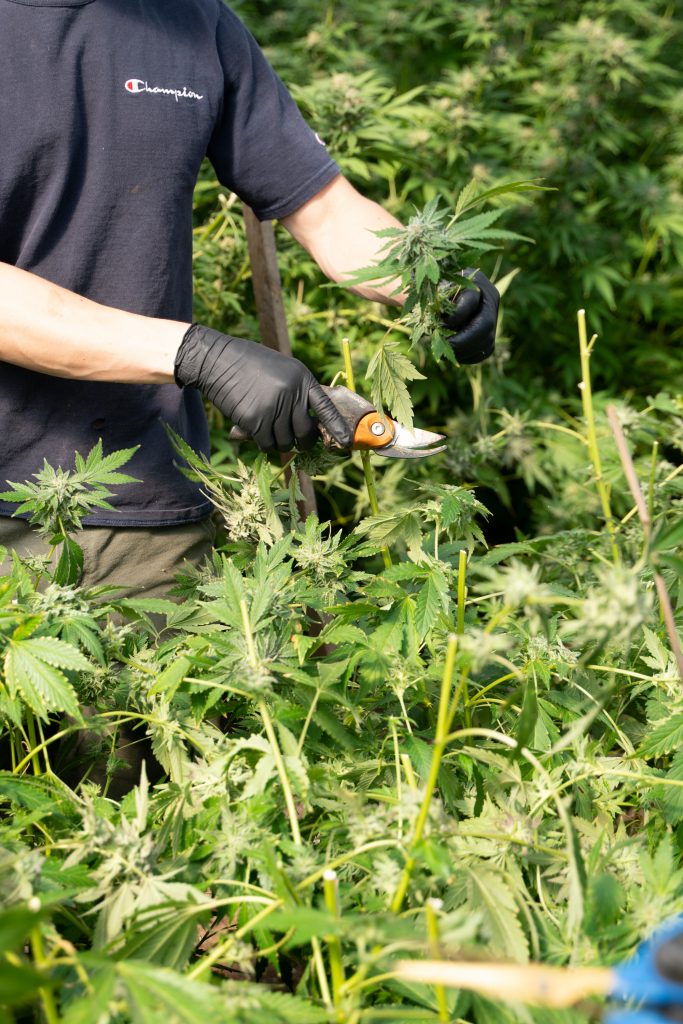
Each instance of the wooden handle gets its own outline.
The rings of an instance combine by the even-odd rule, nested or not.
[[[526,965],[415,960],[398,962],[396,975],[401,979],[474,991],[489,998],[557,1008],[571,1006],[589,996],[608,995],[615,986],[615,974],[608,968],[563,968],[532,964]]]

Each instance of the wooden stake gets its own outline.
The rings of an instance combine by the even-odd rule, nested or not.
[[[490,999],[497,999],[547,1007],[569,1007],[588,997],[609,995],[616,983],[614,972],[606,968],[564,968],[533,964],[512,964],[416,960],[398,962],[396,976],[405,980],[474,991]]]
[[[274,230],[271,222],[260,222],[251,209],[244,204],[243,211],[251,268],[254,293],[262,344],[287,356],[292,356],[292,351],[282,294],[281,280],[279,271]],[[305,518],[311,513],[317,513],[317,503],[312,482],[306,474],[299,472],[299,480],[304,499],[300,506],[300,514]],[[292,456],[284,453],[282,460],[284,465]]]
[[[650,513],[641,489],[626,439],[620,424],[616,408],[610,404],[607,409],[607,415],[627,481],[638,512],[646,541],[649,542],[651,531]],[[661,610],[680,677],[683,682],[683,652],[677,630],[671,601],[662,576],[655,571],[654,579]]]

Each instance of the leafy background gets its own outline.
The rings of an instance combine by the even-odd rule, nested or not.
[[[417,422],[448,433],[448,452],[424,465],[376,464],[377,508],[371,510],[362,461],[315,452],[299,462],[316,480],[321,517],[300,521],[296,482],[277,464],[226,441],[227,426],[213,413],[213,465],[179,449],[216,502],[222,543],[211,565],[185,574],[173,603],[79,588],[78,524],[91,505],[111,499],[130,453],[92,452],[14,488],[14,497],[41,525],[55,558],[16,561],[0,585],[2,770],[0,778],[0,1021],[215,1022],[585,1022],[601,1015],[597,1002],[569,1011],[527,1010],[397,979],[396,960],[439,953],[568,964],[615,963],[667,916],[683,911],[683,687],[655,591],[655,572],[663,577],[680,631],[683,590],[681,332],[680,18],[666,3],[472,3],[459,10],[443,0],[400,6],[362,0],[324,6],[303,0],[290,10],[263,3],[235,3],[352,181],[407,222],[449,215],[470,179],[479,193],[509,180],[540,179],[552,190],[493,197],[485,210],[501,212],[497,226],[521,236],[481,255],[481,266],[506,292],[496,359],[470,370],[440,363],[394,314],[327,286],[304,252],[277,233],[287,310],[295,350],[328,384],[342,369],[340,341],[347,337],[359,389],[368,391],[407,379]],[[196,318],[249,337],[257,334],[240,206],[205,168],[195,197]],[[652,527],[641,527],[605,414],[610,402],[633,454]],[[119,768],[125,739],[144,750],[147,772],[127,793]],[[576,309],[585,306],[598,339],[580,362]]]

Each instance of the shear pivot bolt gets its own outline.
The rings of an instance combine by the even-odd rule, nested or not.
[[[371,425],[371,430],[372,434],[376,436],[382,436],[385,432],[385,427],[381,422],[376,422]]]

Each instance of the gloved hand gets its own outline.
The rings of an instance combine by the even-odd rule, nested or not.
[[[350,447],[352,440],[350,429],[307,367],[298,360],[251,341],[226,335],[205,326],[193,324],[184,335],[175,359],[175,377],[177,385],[196,387],[228,418],[252,437],[262,450],[291,451],[295,446],[301,450],[311,449],[318,438],[318,420],[343,447]],[[309,408],[316,414],[317,420],[309,414]]]
[[[446,339],[460,364],[471,364],[480,362],[490,356],[494,351],[497,320],[500,297],[496,288],[483,273],[466,267],[462,273],[476,284],[477,288],[463,288],[455,301],[452,311],[442,316],[442,324],[447,331],[457,331]],[[448,282],[446,287],[449,291],[456,287],[456,282]]]

